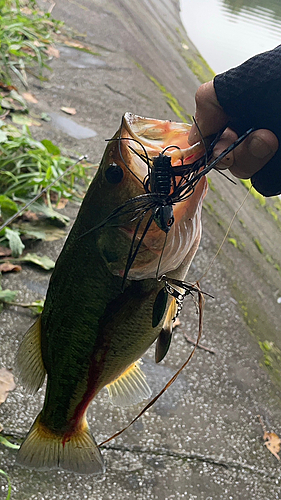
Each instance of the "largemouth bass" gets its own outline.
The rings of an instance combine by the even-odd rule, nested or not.
[[[119,130],[107,146],[98,171],[87,192],[75,222],[57,262],[51,278],[42,314],[26,334],[17,354],[17,368],[22,384],[33,394],[42,386],[47,374],[47,385],[44,405],[18,453],[17,462],[24,466],[40,469],[59,468],[79,473],[92,474],[104,472],[104,465],[100,451],[90,432],[86,418],[88,405],[100,390],[106,386],[113,403],[124,406],[137,403],[150,397],[151,392],[138,361],[154,341],[168,343],[176,308],[175,298],[162,294],[164,283],[156,279],[156,271],[183,281],[198,247],[201,235],[201,209],[207,186],[205,175],[198,181],[191,196],[173,206],[173,224],[167,235],[154,219],[148,228],[129,270],[123,291],[122,282],[133,239],[140,242],[151,209],[144,210],[138,224],[139,208],[132,199],[144,194],[144,182],[149,172],[143,157],[143,147],[149,158],[156,157],[169,146],[164,154],[171,156],[171,166],[194,162],[204,152],[200,145],[187,148],[190,125],[144,118],[125,113]],[[158,346],[158,361],[162,358],[167,346]],[[125,209],[115,211],[125,205]]]

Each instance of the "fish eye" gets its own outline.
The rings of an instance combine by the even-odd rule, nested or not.
[[[113,184],[117,184],[120,183],[123,177],[123,171],[121,167],[115,163],[111,163],[105,172],[105,176],[108,182]]]

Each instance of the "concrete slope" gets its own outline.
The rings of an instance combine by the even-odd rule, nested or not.
[[[201,281],[202,289],[214,295],[214,299],[206,298],[203,344],[216,353],[200,350],[175,383],[150,410],[119,438],[109,443],[103,451],[107,466],[107,474],[99,479],[58,472],[38,472],[22,469],[14,465],[16,451],[0,446],[0,467],[8,473],[12,482],[12,500],[97,500],[163,500],[183,498],[193,500],[244,499],[271,500],[280,498],[280,462],[264,447],[261,427],[257,415],[262,416],[268,430],[281,435],[280,361],[281,347],[279,320],[281,304],[277,300],[281,296],[280,275],[280,205],[278,200],[268,200],[265,206],[250,194],[234,223],[222,250],[206,276]],[[53,120],[34,132],[39,139],[48,138],[72,155],[87,153],[93,162],[98,162],[105,147],[104,141],[115,132],[125,111],[162,119],[179,119],[194,112],[194,92],[202,80],[211,78],[211,73],[184,31],[180,21],[178,2],[174,0],[58,0],[51,15],[65,21],[76,41],[81,41],[91,49],[91,54],[60,44],[60,58],[51,62],[52,72],[43,84],[33,79],[30,89],[39,100],[33,109],[50,113]],[[239,180],[235,186],[215,172],[210,175],[210,188],[204,205],[202,242],[190,271],[189,280],[197,280],[204,274],[217,250],[232,217],[242,202],[247,191]],[[191,348],[184,335],[196,339],[198,318],[192,300],[186,300],[181,316],[181,325],[176,329],[169,353],[160,365],[154,365],[154,347],[145,355],[144,368],[154,395],[161,389],[189,355]],[[0,421],[6,433],[22,439],[42,406],[43,390],[31,398],[19,386],[0,407]],[[98,443],[102,441],[129,422],[140,411],[141,406],[123,410],[112,407],[104,390],[96,399],[89,410],[89,423]],[[24,333],[33,321],[32,315],[23,309],[9,307],[0,316],[0,365],[8,368],[13,366],[15,352]],[[46,292],[49,274],[25,267],[22,273],[3,277],[2,286],[20,290],[18,299],[23,302],[41,298]],[[36,245],[36,250],[56,259],[62,246],[60,242]],[[76,107],[77,114],[66,122],[60,106]],[[67,214],[74,220],[77,207],[67,207]],[[3,498],[5,487],[0,476]]]

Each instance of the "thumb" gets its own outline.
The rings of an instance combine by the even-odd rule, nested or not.
[[[200,140],[201,136],[206,137],[219,131],[222,127],[226,125],[229,120],[229,118],[220,105],[217,99],[213,83],[213,80],[200,86],[197,91],[195,96],[196,108],[195,117],[196,123],[193,124],[189,134],[188,141],[190,145],[194,144]]]

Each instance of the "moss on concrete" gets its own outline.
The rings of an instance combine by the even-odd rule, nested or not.
[[[179,104],[178,100],[168,91],[167,90],[164,85],[163,85],[154,77],[147,72],[140,64],[135,61],[134,62],[139,69],[151,80],[162,93],[164,96],[167,103],[175,114],[181,121],[186,123],[188,122],[192,123],[192,116],[187,113],[186,112],[183,107]]]

